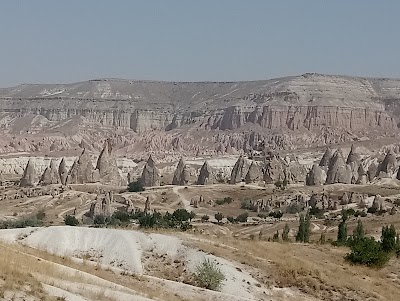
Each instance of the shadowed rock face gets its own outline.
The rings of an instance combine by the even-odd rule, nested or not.
[[[96,196],[96,198],[95,202],[91,204],[89,212],[89,217],[92,218],[99,215],[106,217],[110,217],[113,214],[114,210],[112,205],[114,201],[114,197],[113,192],[106,192],[105,194],[101,194]]]
[[[398,166],[397,165],[397,159],[395,154],[392,149],[391,151],[390,149],[386,155],[383,161],[379,164],[377,174],[379,176],[384,177],[393,175]]]
[[[322,185],[325,183],[326,179],[326,175],[323,169],[316,164],[314,164],[312,168],[306,177],[306,185],[311,186],[318,185]]]
[[[333,153],[331,149],[329,148],[327,148],[323,156],[320,161],[319,166],[328,166],[331,159],[333,155]]]
[[[152,156],[150,156],[143,169],[141,177],[141,183],[146,187],[159,186],[160,184],[160,173],[157,167],[156,166]]]
[[[68,175],[68,171],[66,165],[65,158],[62,158],[61,162],[60,163],[58,171],[60,179],[60,181],[62,185],[66,185],[66,183]]]
[[[263,179],[263,175],[259,167],[253,161],[250,166],[246,175],[245,180],[246,184],[255,183],[262,180]]]
[[[356,151],[356,149],[354,145],[352,145],[351,148],[350,152],[347,158],[346,164],[357,163],[357,164],[359,163],[361,158],[359,154]]]
[[[347,165],[346,164],[343,158],[343,155],[341,149],[337,149],[335,153],[331,159],[329,163],[328,169],[327,173],[326,184],[332,184],[337,183],[350,184],[351,182],[351,167]]]
[[[95,173],[93,166],[92,161],[88,152],[84,149],[79,159],[75,161],[70,170],[67,179],[67,184],[77,184],[92,183],[98,181],[98,174]]]
[[[34,186],[37,184],[38,180],[34,164],[33,163],[31,160],[29,160],[25,169],[24,172],[23,176],[20,181],[20,186],[23,187],[27,187]]]
[[[198,175],[197,183],[198,185],[202,185],[213,184],[214,181],[211,167],[210,166],[207,161],[205,161],[200,170],[199,177]]]
[[[229,183],[231,184],[240,183],[245,178],[247,169],[246,167],[246,163],[244,158],[241,154],[236,162],[232,170],[230,179]]]
[[[47,167],[43,173],[41,178],[40,180],[40,184],[45,185],[55,184],[59,184],[61,181],[56,163],[56,161],[54,160],[52,160],[49,167]]]
[[[189,181],[189,172],[183,158],[181,158],[180,161],[179,161],[174,174],[172,182],[173,185],[187,185]]]
[[[100,179],[101,184],[115,185],[122,185],[122,179],[119,173],[117,163],[115,158],[112,154],[111,142],[107,139],[97,161],[96,168],[98,172]]]

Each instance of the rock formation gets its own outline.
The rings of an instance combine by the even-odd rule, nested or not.
[[[266,157],[264,174],[263,178],[266,183],[269,184],[273,184],[277,182],[278,180],[282,180],[286,179],[285,171],[286,167],[278,155],[271,154]]]
[[[112,190],[111,192],[107,192],[104,194],[100,194],[96,196],[96,198],[95,202],[91,204],[89,212],[89,216],[90,218],[94,218],[95,216],[100,215],[105,217],[109,217],[113,214],[114,210],[112,205],[114,201],[113,194]]]
[[[355,148],[354,144],[352,144],[351,149],[348,155],[346,162],[346,164],[357,163],[358,165],[361,159],[360,155],[356,152],[356,148]]]
[[[43,185],[58,184],[61,182],[57,166],[56,161],[53,159],[50,164],[45,170],[42,175],[39,183]]]
[[[263,179],[263,175],[259,167],[253,162],[252,162],[247,172],[245,179],[246,184],[255,183],[260,181]],[[231,178],[232,180],[232,175]]]
[[[378,167],[373,161],[368,168],[367,174],[368,178],[368,179],[370,182],[374,180],[374,179],[377,175],[378,171]]]
[[[181,157],[176,168],[173,178],[172,183],[172,185],[187,185],[189,181],[189,175],[190,177],[189,171],[182,157]]]
[[[116,160],[112,153],[111,143],[109,139],[107,139],[97,161],[96,168],[98,172],[100,179],[101,184],[113,185],[117,186],[122,184],[122,179],[119,172]]]
[[[140,180],[143,186],[145,187],[160,186],[160,177],[161,179],[160,173],[151,155],[150,155],[143,169]]]
[[[197,181],[197,185],[204,185],[211,184],[214,182],[213,179],[212,169],[211,168],[207,161],[205,161],[200,170],[200,172]]]
[[[68,175],[68,171],[66,167],[65,158],[62,158],[62,159],[59,166],[58,171],[59,176],[61,184],[64,185],[66,185]]]
[[[384,159],[379,165],[378,167],[377,176],[382,177],[389,177],[393,175],[398,166],[397,165],[397,161],[396,156],[393,150],[389,150]]]
[[[368,181],[369,180],[367,172],[364,168],[362,164],[360,164],[357,171],[358,173],[358,178],[356,184],[358,184],[365,185]]]
[[[21,178],[20,182],[20,186],[23,187],[29,187],[34,186],[36,185],[38,181],[36,172],[35,167],[32,161],[30,160],[29,160],[24,171],[23,177]]]
[[[309,172],[306,177],[306,185],[311,186],[318,185],[322,185],[324,184],[326,180],[326,176],[325,172],[321,167],[316,164],[314,164],[312,168]]]
[[[326,180],[326,184],[332,184],[337,183],[350,184],[351,182],[351,170],[350,166],[346,165],[344,161],[341,149],[337,149],[335,153],[331,159],[329,163]]]
[[[245,159],[242,155],[240,155],[234,166],[232,170],[230,179],[229,183],[232,184],[234,184],[239,183],[243,181],[246,175],[246,171],[247,171]]]
[[[98,181],[98,177],[94,171],[92,161],[88,152],[84,149],[80,157],[75,161],[70,170],[67,179],[67,184],[77,184],[92,183]]]
[[[331,159],[333,155],[332,150],[328,147],[325,151],[324,155],[323,156],[320,161],[319,166],[328,166]]]

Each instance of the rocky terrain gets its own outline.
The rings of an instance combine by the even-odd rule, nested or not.
[[[102,139],[105,135],[113,139],[116,153],[146,160],[149,151],[165,157],[173,155],[205,155],[247,153],[267,147],[275,149],[295,149],[306,145],[313,146],[386,137],[396,137],[400,110],[398,104],[400,92],[400,81],[391,79],[361,78],[313,74],[251,82],[164,82],[105,79],[70,84],[48,85],[27,84],[9,88],[0,89],[0,126],[2,133],[0,152],[64,152],[80,147],[100,151],[103,143]]]

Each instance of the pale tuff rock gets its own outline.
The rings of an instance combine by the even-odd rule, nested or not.
[[[208,165],[208,161],[205,161],[200,170],[199,177],[198,175],[197,183],[198,185],[202,185],[213,184],[213,177],[212,170],[209,164]]]
[[[350,153],[348,155],[347,159],[346,164],[357,163],[357,164],[359,163],[361,159],[360,155],[356,152],[356,149],[354,145],[352,145],[351,148]]]
[[[400,180],[400,169],[399,167],[397,174],[396,175],[396,179]]]
[[[150,213],[151,209],[151,205],[150,198],[147,196],[145,204],[144,211],[146,213]]]
[[[151,155],[150,155],[143,169],[140,181],[145,187],[160,186],[160,173]]]
[[[350,203],[350,199],[348,193],[346,192],[344,192],[341,198],[340,204],[342,205],[346,205]]]
[[[261,171],[259,167],[253,162],[252,162],[247,172],[245,179],[246,184],[254,183],[262,180],[263,178],[262,172]]]
[[[187,185],[189,182],[189,178],[190,174],[188,169],[182,157],[181,157],[176,168],[173,178],[172,183],[174,185]]]
[[[100,215],[105,217],[109,217],[113,214],[114,210],[112,205],[114,201],[114,196],[112,191],[109,192],[104,193],[106,194],[100,194],[96,196],[96,200],[93,204],[92,202],[89,212],[89,216],[90,218],[94,218],[95,216]]]
[[[266,159],[265,164],[264,177],[263,175],[264,181],[268,184],[272,184],[279,180],[287,179],[286,178],[285,171],[285,167],[283,163],[277,155],[270,154]]]
[[[307,168],[299,163],[297,162],[292,162],[284,169],[285,174],[285,178],[286,178],[289,184],[297,183],[302,182],[304,183],[307,173]]]
[[[382,177],[389,177],[394,174],[395,171],[398,166],[397,165],[397,161],[396,156],[393,150],[389,150],[384,159],[379,165],[378,168],[377,176]]]
[[[88,152],[84,149],[80,157],[75,161],[70,170],[67,179],[67,184],[77,184],[92,183],[98,181],[98,174],[94,172],[92,161]]]
[[[66,167],[66,165],[65,158],[62,158],[62,159],[59,166],[58,171],[59,176],[61,184],[64,185],[66,185],[66,183],[68,175],[68,171]]]
[[[229,182],[230,184],[234,184],[239,183],[243,181],[246,175],[247,168],[246,164],[245,159],[242,155],[240,155],[233,168],[231,173],[231,177]]]
[[[321,167],[316,164],[314,164],[312,168],[309,172],[306,177],[306,185],[311,186],[318,185],[322,185],[324,184],[326,180],[326,176],[325,172]]]
[[[97,161],[96,168],[98,172],[100,179],[101,184],[116,185],[122,185],[122,179],[119,172],[116,160],[112,153],[111,143],[109,139],[107,139]]]
[[[345,164],[341,150],[342,149],[337,149],[335,153],[331,159],[329,163],[328,169],[327,173],[326,184],[332,184],[337,183],[350,184],[351,182],[351,167]]]
[[[328,147],[325,152],[323,156],[320,161],[319,166],[328,166],[331,159],[333,155],[333,154],[332,150]]]
[[[41,178],[40,180],[40,184],[45,185],[55,184],[59,184],[61,182],[56,163],[55,159],[51,160],[50,166],[47,167],[43,173]]]
[[[379,194],[377,195],[376,195],[373,201],[371,208],[375,210],[375,211],[380,210],[380,209],[382,206],[382,198]]]
[[[35,167],[32,161],[30,160],[29,160],[25,169],[24,172],[23,176],[20,181],[20,186],[23,187],[27,187],[34,186],[36,185],[38,181],[36,172]]]

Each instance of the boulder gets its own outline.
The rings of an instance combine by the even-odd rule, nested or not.
[[[182,157],[181,157],[176,168],[173,178],[172,183],[172,185],[187,185],[189,182],[189,178],[190,174],[188,169]]]
[[[33,160],[29,160],[25,168],[23,176],[20,181],[20,186],[23,187],[28,187],[35,186],[37,183],[38,182],[37,175],[34,164],[32,161]]]
[[[43,173],[40,180],[40,184],[45,185],[55,184],[59,184],[61,182],[60,177],[58,171],[57,165],[55,159],[51,160],[50,166],[47,167]]]
[[[151,155],[150,155],[143,169],[140,180],[143,186],[145,187],[160,186],[161,182],[160,177],[161,179],[160,173]]]
[[[200,185],[204,185],[211,184],[213,183],[213,179],[212,170],[209,164],[208,165],[208,161],[205,161],[200,170],[199,175],[197,180],[197,184]]]
[[[326,180],[326,176],[325,172],[319,165],[315,164],[314,164],[312,168],[309,172],[306,177],[306,184],[307,186],[322,185],[324,184]]]

